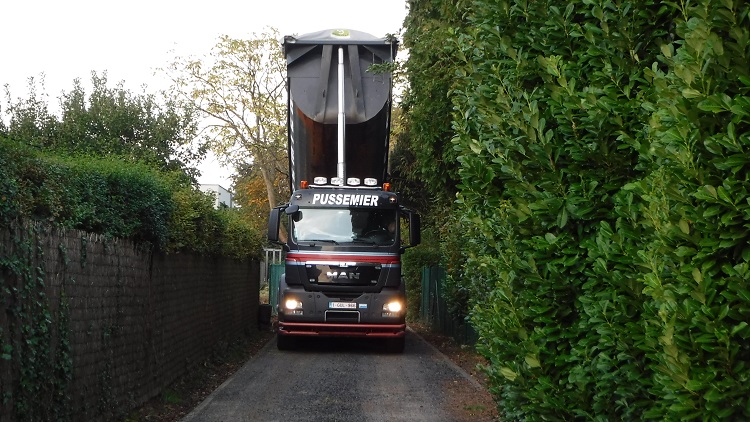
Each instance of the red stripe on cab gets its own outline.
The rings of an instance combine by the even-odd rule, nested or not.
[[[285,260],[298,262],[313,261],[327,261],[350,262],[374,263],[387,264],[400,264],[400,255],[396,254],[390,255],[370,255],[348,254],[324,253],[315,252],[317,253],[288,253]]]

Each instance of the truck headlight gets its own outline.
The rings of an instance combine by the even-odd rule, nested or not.
[[[383,317],[395,317],[399,315],[403,308],[401,302],[397,301],[392,301],[383,305],[382,314]]]
[[[303,315],[303,303],[295,298],[290,298],[285,301],[285,307],[289,314],[296,315]]]
[[[401,303],[397,301],[395,301],[385,304],[383,310],[386,311],[390,312],[397,313],[401,311],[402,307]]]

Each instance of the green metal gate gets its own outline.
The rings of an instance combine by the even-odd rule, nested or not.
[[[444,269],[436,266],[422,268],[422,293],[420,313],[421,319],[431,325],[433,329],[443,334],[448,335],[460,342],[466,344],[474,344],[479,336],[469,322],[463,320],[457,321],[450,313],[444,296],[445,294],[444,289],[446,277],[446,273]]]
[[[269,302],[272,307],[272,314],[275,315],[277,314],[276,306],[278,301],[279,286],[281,278],[284,272],[285,264],[281,263],[277,263],[275,264],[270,264],[269,281]]]

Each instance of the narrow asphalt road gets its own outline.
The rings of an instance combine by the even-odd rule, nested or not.
[[[306,339],[293,351],[277,351],[274,339],[182,420],[191,422],[276,421],[456,421],[473,420],[466,409],[472,409],[472,399],[483,392],[482,385],[416,334],[408,332],[404,354],[388,354],[381,342],[355,339]]]

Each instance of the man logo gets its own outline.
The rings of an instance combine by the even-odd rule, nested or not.
[[[355,272],[335,271],[328,271],[326,274],[328,278],[332,280],[341,279],[360,280],[360,273]]]

